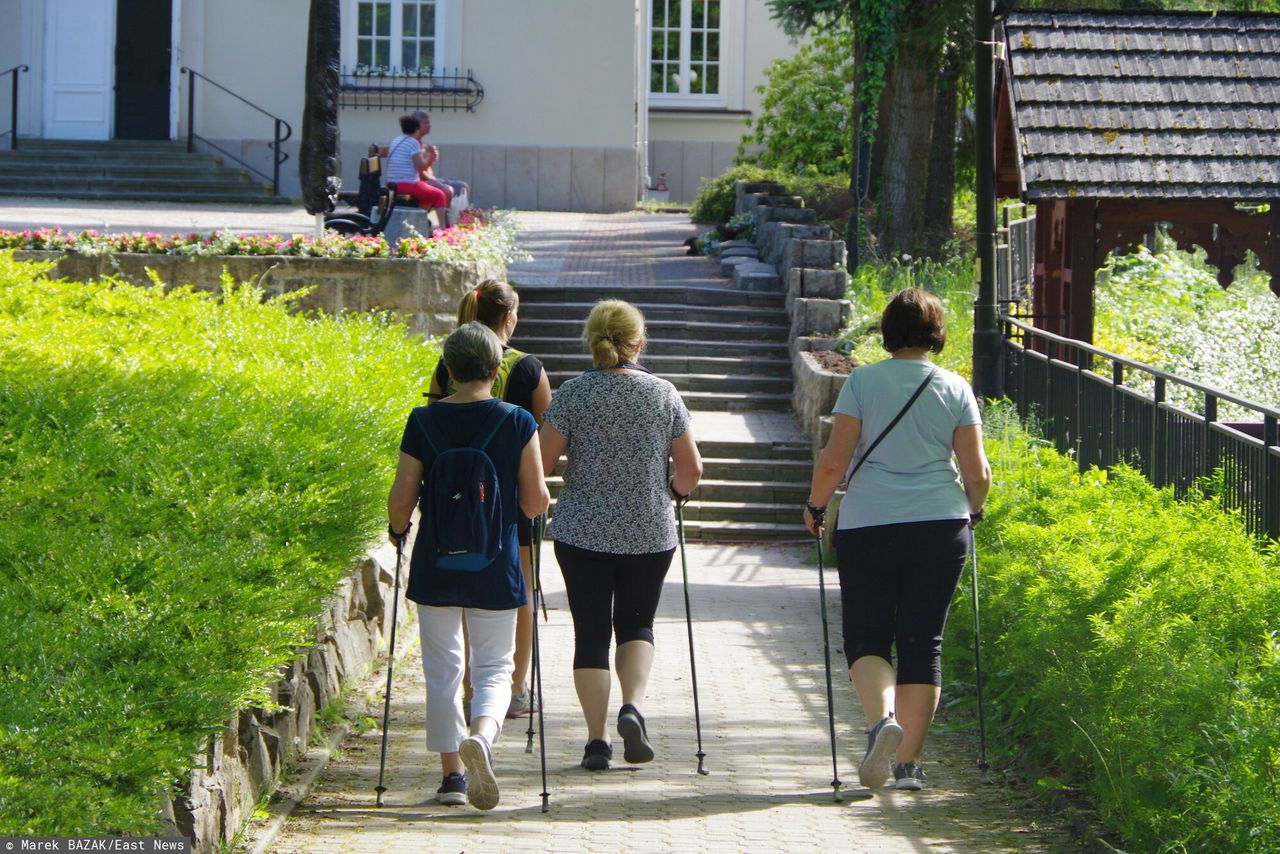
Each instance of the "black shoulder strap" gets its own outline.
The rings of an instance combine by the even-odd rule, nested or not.
[[[462,445],[452,446],[445,440],[436,422],[444,408],[427,407],[420,419],[420,426],[426,439],[432,450],[437,456],[454,447],[467,447],[484,450],[505,422],[518,407],[499,401],[498,404],[476,432],[476,436],[481,437],[480,442],[473,437],[471,441]]]
[[[858,470],[874,450],[905,415],[932,380],[937,371],[937,367],[933,366],[924,380],[893,419],[884,429],[852,467],[845,479],[846,485],[850,482]]]

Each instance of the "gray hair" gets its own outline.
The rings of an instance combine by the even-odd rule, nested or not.
[[[476,320],[457,327],[446,339],[443,348],[443,357],[446,367],[455,381],[460,384],[489,378],[499,366],[502,358],[502,345],[496,334],[488,327]]]

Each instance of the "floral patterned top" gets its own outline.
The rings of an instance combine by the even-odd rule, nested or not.
[[[584,549],[617,554],[648,554],[676,548],[677,540],[673,504],[666,484],[670,445],[690,429],[692,418],[672,383],[647,373],[590,371],[561,385],[545,415],[545,422],[567,438],[567,466],[549,530],[551,539]]]

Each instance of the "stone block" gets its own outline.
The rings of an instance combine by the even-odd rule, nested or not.
[[[792,404],[801,427],[811,439],[816,435],[818,422],[830,414],[845,380],[845,376],[828,371],[821,367],[807,349],[794,354],[792,362],[793,384]]]
[[[419,310],[420,300],[417,284],[419,269],[423,262],[409,259],[388,259],[378,263],[382,270],[371,276],[375,269],[365,264],[352,271],[351,283],[355,298],[348,307],[365,311],[380,310],[401,313],[415,313]]]
[[[822,334],[834,334],[840,331],[845,321],[852,313],[852,304],[846,300],[798,298],[793,300],[791,313],[792,323],[789,338],[803,335]]]
[[[536,210],[539,206],[538,194],[539,180],[539,149],[534,146],[510,146],[506,148],[505,181],[505,206],[521,210]]]
[[[403,238],[415,235],[430,236],[435,226],[429,211],[420,208],[398,205],[392,212],[389,218],[383,235],[390,246],[394,249]]]
[[[757,247],[754,241],[737,239],[732,239],[721,242],[721,248],[722,254],[725,250],[736,249],[748,249],[753,252],[757,252]]]
[[[746,206],[745,197],[752,194],[781,194],[786,192],[786,188],[777,182],[765,181],[736,181],[735,186],[735,215],[753,208]]]
[[[599,148],[575,148],[571,151],[571,208],[576,211],[591,212],[604,212],[605,161],[604,149]]]
[[[634,149],[610,148],[604,150],[604,175],[602,193],[603,210],[610,212],[630,211],[634,209],[639,198],[639,164]]]
[[[843,241],[829,240],[794,239],[787,242],[782,250],[780,268],[802,267],[816,269],[833,269],[844,264],[846,256],[846,247]]]
[[[759,260],[758,251],[754,246],[743,246],[726,248],[722,245],[719,256],[722,260],[727,258],[738,257],[745,257],[754,260]]]
[[[757,205],[776,207],[804,208],[804,200],[799,196],[780,194],[762,194],[756,194]]]
[[[795,207],[774,207],[766,205],[757,205],[753,210],[756,216],[757,226],[772,222],[782,222],[800,224],[815,224],[817,220],[817,213],[814,209]]]
[[[474,179],[471,183],[473,204],[489,207],[506,207],[508,203],[506,197],[506,153],[505,146],[491,145],[475,145],[473,149],[473,175]]]
[[[571,188],[571,150],[566,147],[544,147],[539,150],[538,173],[538,204],[540,210],[566,211],[570,210]]]
[[[758,229],[756,241],[760,249],[761,259],[782,269],[782,254],[787,242],[794,239],[809,239],[830,240],[832,233],[830,227],[822,224],[810,225],[776,222],[771,222]]]
[[[744,264],[749,264],[758,263],[755,258],[738,256],[734,257],[722,258],[720,262],[720,271],[721,275],[727,278],[733,278],[738,267]]]

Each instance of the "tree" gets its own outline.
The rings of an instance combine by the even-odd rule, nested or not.
[[[301,189],[306,210],[314,215],[332,210],[329,181],[340,174],[338,158],[338,112],[340,45],[340,0],[312,0],[310,8],[306,70],[306,85],[299,159]]]

